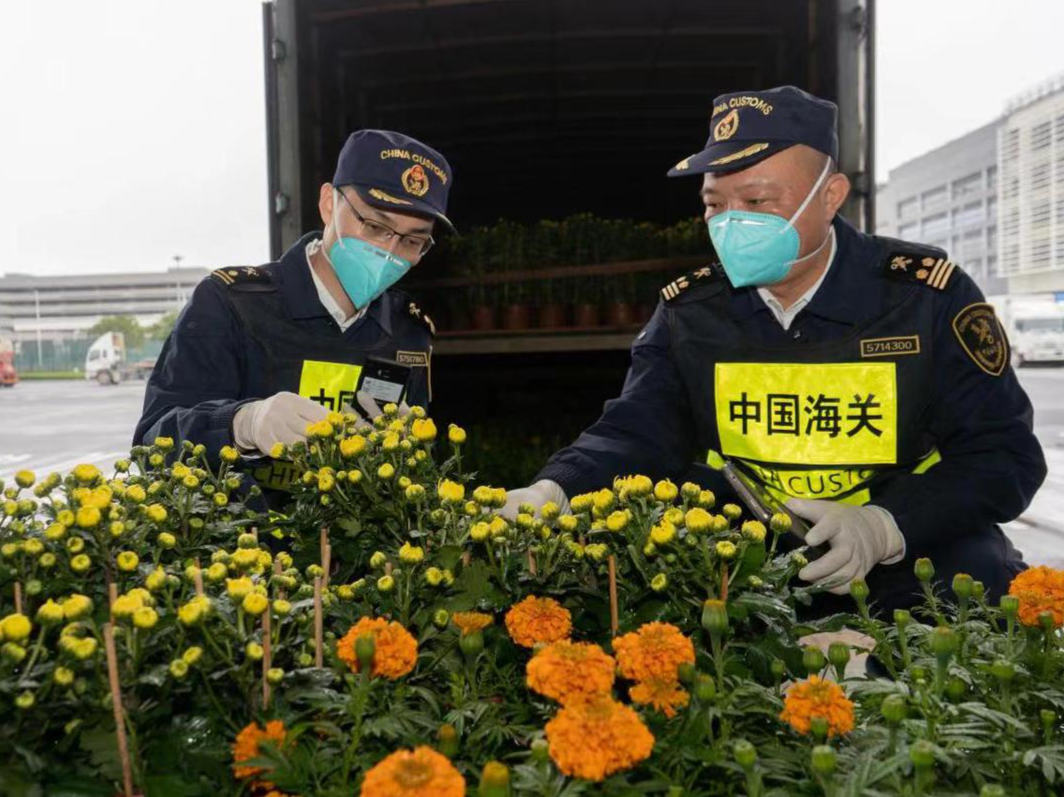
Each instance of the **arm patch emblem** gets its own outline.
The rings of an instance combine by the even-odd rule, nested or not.
[[[1001,376],[1009,361],[1009,347],[1006,334],[991,304],[982,302],[969,305],[961,310],[953,320],[952,325],[957,338],[963,349],[977,366],[988,374],[997,377]]]

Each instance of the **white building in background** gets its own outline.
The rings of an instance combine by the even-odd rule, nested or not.
[[[998,178],[997,133],[999,122],[995,121],[890,170],[887,183],[879,187],[877,194],[877,234],[939,246],[977,282],[986,295],[1006,292],[1006,285],[999,273],[998,248]]]
[[[85,332],[104,316],[129,315],[145,326],[155,323],[166,313],[184,306],[196,285],[209,273],[208,269],[183,267],[152,273],[85,274],[61,276],[37,276],[9,274],[0,278],[0,337],[24,343],[35,341],[61,341],[82,338]]]
[[[1064,292],[1064,74],[1013,100],[1006,109],[998,133],[1001,221],[1000,246],[1002,275],[1008,277],[1009,293]]]

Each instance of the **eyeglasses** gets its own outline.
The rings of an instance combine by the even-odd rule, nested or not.
[[[358,236],[389,248],[397,240],[396,251],[408,257],[422,257],[431,249],[435,242],[432,236],[424,236],[403,234],[384,224],[364,217],[356,209],[344,192],[338,189],[339,193],[359,223]]]

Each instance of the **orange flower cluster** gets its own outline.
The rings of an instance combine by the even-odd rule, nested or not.
[[[513,641],[524,647],[531,648],[538,644],[549,644],[569,637],[572,628],[570,612],[553,599],[530,596],[511,607],[505,618],[506,627]]]
[[[833,681],[823,680],[817,676],[811,676],[808,680],[794,684],[788,691],[780,718],[787,723],[796,731],[804,735],[809,734],[811,729],[811,720],[816,717],[824,718],[828,724],[828,736],[844,735],[854,729],[854,704],[849,700],[841,687]]]
[[[1044,566],[1030,568],[1016,576],[1010,584],[1009,594],[1019,599],[1019,619],[1024,625],[1035,627],[1039,625],[1038,615],[1045,611],[1052,612],[1055,627],[1061,627],[1064,622],[1064,571],[1058,570]]]
[[[477,612],[455,612],[452,616],[452,620],[456,626],[460,629],[462,636],[466,636],[472,633],[482,630],[493,623],[493,617],[489,614]]]
[[[637,631],[616,638],[613,643],[622,675],[637,682],[629,691],[630,698],[636,703],[650,706],[671,718],[676,715],[676,709],[687,706],[690,695],[679,686],[678,669],[681,664],[695,662],[694,644],[673,625],[656,621],[642,625]]]
[[[687,706],[689,699],[689,694],[680,687],[677,680],[661,679],[654,679],[646,681],[642,681],[631,687],[629,694],[632,701],[638,704],[650,706],[670,719],[676,715],[677,709]]]
[[[622,675],[629,679],[638,681],[665,680],[677,680],[677,668],[684,663],[695,663],[695,654],[692,642],[674,625],[658,622],[643,624],[637,631],[616,638],[613,644]]]
[[[651,754],[655,739],[634,710],[617,702],[607,694],[597,694],[585,700],[574,701],[563,707],[545,726],[549,754],[563,774],[593,781],[600,781],[616,772],[633,767]]]
[[[375,643],[375,650],[372,663],[371,675],[395,680],[409,673],[416,665],[418,649],[416,640],[400,623],[379,618],[363,617],[351,628],[337,644],[337,655],[354,672],[359,672],[359,663],[356,651],[356,643],[359,638],[368,635],[373,636]]]
[[[607,693],[611,691],[615,677],[616,661],[595,644],[563,640],[548,645],[535,654],[526,667],[526,677],[528,686],[538,693],[565,705],[573,699],[583,699],[597,693]]]
[[[435,797],[464,797],[466,793],[466,784],[462,776],[447,757],[427,746],[420,746],[413,750],[400,750],[388,755],[366,773],[360,792],[361,797],[422,797],[428,795]]]
[[[260,755],[260,746],[265,740],[270,742],[279,749],[285,742],[286,730],[283,722],[278,720],[268,722],[264,728],[253,722],[248,725],[239,732],[232,747],[234,776],[239,779],[253,778],[263,773],[264,768],[253,766],[243,766],[243,762],[253,760]],[[252,788],[272,789],[272,784],[266,782],[252,783]]]

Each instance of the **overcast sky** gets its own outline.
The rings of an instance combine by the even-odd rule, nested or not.
[[[212,266],[266,261],[268,254],[261,16],[260,0],[24,0],[0,5],[0,274],[164,270],[181,254],[184,265]],[[885,179],[889,169],[995,118],[1010,97],[1064,70],[1064,0],[878,0],[878,179]]]

